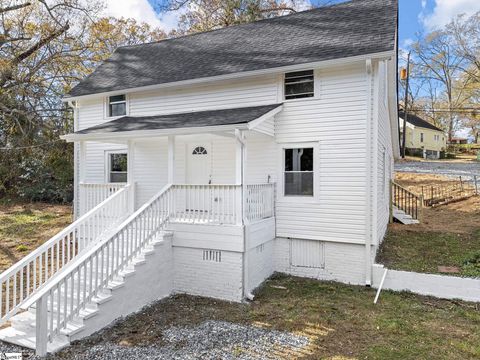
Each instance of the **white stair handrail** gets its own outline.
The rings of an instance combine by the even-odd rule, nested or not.
[[[64,328],[70,320],[79,315],[80,311],[96,296],[107,288],[108,284],[136,258],[155,236],[161,231],[171,215],[174,201],[174,195],[170,184],[166,186],[118,227],[114,234],[94,245],[77,258],[69,267],[67,271],[62,272],[55,280],[50,282],[22,305],[22,309],[27,309],[36,303],[36,353],[41,356],[46,353],[47,343]]]
[[[72,261],[81,251],[87,247],[109,228],[128,215],[128,204],[131,185],[127,185],[99,204],[22,259],[0,274],[0,325],[17,313],[21,305],[51,279],[58,274],[61,269]]]

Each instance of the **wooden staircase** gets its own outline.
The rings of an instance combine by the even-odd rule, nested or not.
[[[109,236],[91,244],[76,256],[71,261],[16,307],[16,312],[10,319],[11,326],[0,331],[0,340],[35,349],[37,355],[43,356],[49,352],[54,352],[68,345],[72,341],[89,335],[106,326],[119,317],[138,310],[150,302],[169,295],[174,287],[171,283],[173,276],[168,272],[172,270],[173,257],[171,251],[171,234],[165,232],[164,228],[172,213],[173,199],[173,188],[169,184],[115,229]],[[169,246],[165,246],[166,239],[170,239]],[[158,251],[157,246],[163,246],[162,251]],[[150,261],[149,256],[156,258]]]
[[[417,195],[398,184],[393,181],[392,180],[390,188],[390,222],[396,220],[401,223],[407,225],[417,224],[420,223],[423,210],[424,202],[423,197]]]
[[[171,246],[171,233],[162,232],[142,249],[129,263],[126,267],[111,279],[104,288],[97,292],[89,299],[83,299],[84,295],[88,293],[88,284],[100,275],[107,272],[107,262],[101,267],[97,269],[95,263],[88,264],[84,271],[74,272],[71,281],[64,282],[57,293],[66,296],[48,296],[46,307],[48,312],[42,316],[51,323],[47,327],[60,329],[57,333],[52,334],[46,343],[46,352],[53,353],[67,346],[73,341],[77,340],[89,335],[107,325],[116,318],[126,315],[127,310],[120,305],[133,294],[140,300],[140,304],[134,305],[133,310],[137,310],[150,301],[157,299],[158,293],[152,298],[145,299],[136,290],[139,284],[145,284],[145,276],[150,276],[151,271],[145,271],[146,266],[156,267],[160,254]],[[38,301],[29,306],[27,310],[17,314],[10,319],[10,326],[0,331],[0,340],[18,345],[38,351],[37,344],[37,331],[39,327],[37,323],[38,313],[37,309]],[[70,313],[71,308],[76,306],[75,303],[81,305],[77,313],[67,316],[68,320],[64,323],[65,315]],[[171,289],[167,286],[163,295],[169,295]],[[110,255],[110,261],[114,261],[116,254]],[[131,303],[127,307],[132,308]]]

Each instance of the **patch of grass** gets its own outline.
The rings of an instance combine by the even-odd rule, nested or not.
[[[466,275],[466,276],[475,277],[480,277],[480,251],[478,251],[467,257],[462,266],[462,273]]]
[[[71,214],[71,207],[64,205],[53,205],[40,203],[26,204],[21,204],[12,202],[7,204],[0,204],[0,271],[4,270],[23,257],[25,253],[34,249],[43,243],[70,223],[72,219]]]
[[[433,359],[464,360],[480,358],[480,313],[478,304],[464,302],[441,300],[404,293],[382,292],[378,305],[372,304],[376,292],[369,288],[283,276],[277,276],[267,282],[256,294],[255,300],[250,304],[240,304],[183,295],[177,295],[146,308],[138,314],[130,316],[110,328],[79,342],[52,358],[57,359],[70,359],[96,344],[107,342],[122,343],[128,342],[129,346],[164,345],[163,332],[171,326],[193,326],[207,320],[217,320],[252,325],[289,332],[305,336],[310,340],[309,346],[294,353],[275,353],[276,359],[416,359]],[[241,356],[240,349],[234,355]]]
[[[432,273],[438,273],[438,266],[451,266],[458,267],[460,271],[459,275],[464,276],[480,276],[480,272],[475,271],[475,265],[468,260],[473,258],[473,254],[477,254],[480,247],[479,239],[476,235],[438,232],[424,232],[404,230],[398,230],[394,231],[389,231],[379,251],[377,258],[377,262],[384,264],[389,268],[401,270]]]
[[[20,245],[15,249],[20,252],[24,252],[30,249],[25,245],[21,244],[23,245]]]

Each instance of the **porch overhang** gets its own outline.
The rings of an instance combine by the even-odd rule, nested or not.
[[[126,116],[69,134],[60,137],[68,142],[81,141],[127,141],[131,139],[175,135],[234,132],[236,130],[257,130],[265,134],[273,136],[273,129],[270,135],[263,125],[266,121],[271,119],[282,110],[282,104],[272,104],[259,106],[212,110],[138,117],[132,116]]]

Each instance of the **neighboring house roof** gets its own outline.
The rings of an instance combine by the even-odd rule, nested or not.
[[[97,134],[103,134],[134,131],[191,128],[228,125],[246,124],[257,119],[282,106],[282,104],[272,104],[272,105],[216,110],[163,115],[138,117],[126,116],[85,129],[75,132],[74,135]]]
[[[417,116],[411,113],[408,113],[408,115],[407,122],[417,127],[420,127],[438,131],[444,132],[443,130],[439,128]],[[399,111],[399,117],[403,119],[405,115],[404,111]]]
[[[352,0],[352,1],[288,15],[225,28],[147,44],[121,47],[89,76],[71,90],[69,97],[75,97],[182,81],[249,71],[268,69],[382,52],[396,49],[397,9],[397,0]]]

